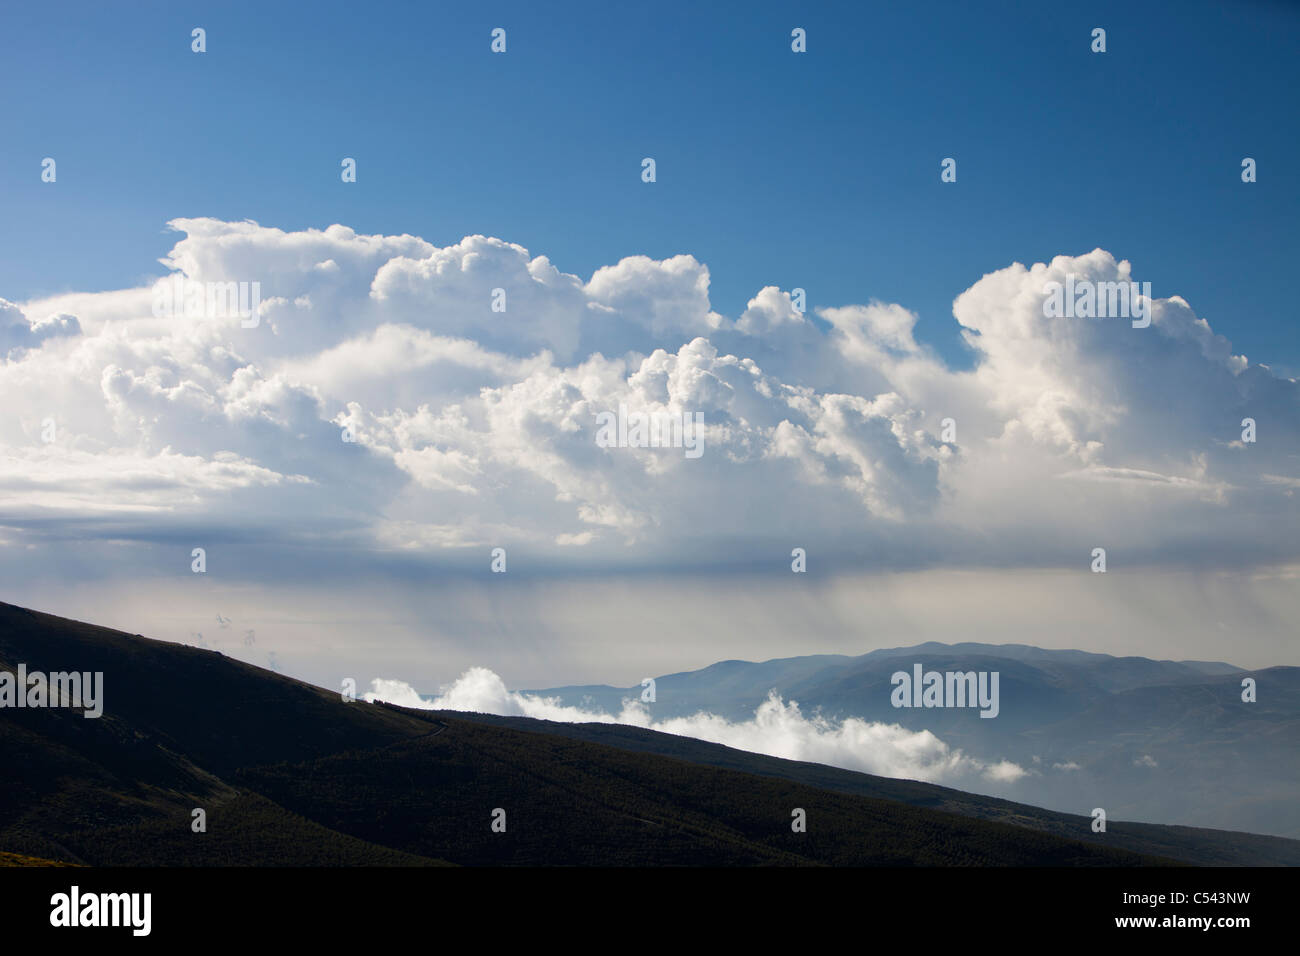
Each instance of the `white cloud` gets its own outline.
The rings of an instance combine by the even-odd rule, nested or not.
[[[1013,782],[1028,773],[1011,761],[984,762],[955,750],[928,731],[910,731],[900,726],[851,718],[838,721],[803,714],[796,701],[785,702],[774,690],[756,710],[752,719],[737,722],[706,712],[665,720],[654,720],[648,707],[636,698],[625,700],[619,715],[564,705],[559,700],[509,691],[499,676],[484,667],[471,668],[438,695],[426,700],[406,682],[377,678],[364,696],[367,701],[381,700],[407,707],[525,717],[569,723],[617,723],[718,743],[736,749],[794,760],[812,762],[890,777],[949,783],[978,778],[997,783]]]
[[[78,335],[82,331],[76,316],[60,313],[52,314],[41,320],[29,321],[23,310],[13,303],[0,297],[0,357],[17,355],[26,349],[39,347],[46,339],[62,336]]]
[[[414,236],[364,236],[342,226],[296,232],[205,218],[173,221],[184,235],[162,262],[198,281],[260,281],[265,320],[253,329],[234,319],[159,319],[151,315],[149,289],[67,294],[19,306],[0,301],[0,477],[12,495],[3,517],[10,536],[39,538],[45,509],[58,508],[66,530],[95,535],[95,516],[120,511],[112,534],[144,539],[159,532],[158,511],[187,527],[254,534],[276,543],[307,535],[314,549],[396,551],[482,565],[481,544],[507,541],[540,557],[533,568],[561,558],[602,567],[743,562],[799,544],[836,561],[1037,567],[1082,561],[1099,544],[1133,562],[1269,564],[1298,558],[1293,498],[1300,433],[1300,386],[1249,363],[1176,296],[1155,299],[1149,329],[1121,321],[1044,318],[1044,285],[1072,273],[1097,280],[1127,280],[1131,266],[1102,251],[989,273],[956,299],[953,312],[977,358],[970,371],[952,370],[915,339],[917,316],[902,305],[878,302],[819,309],[821,325],[793,310],[788,292],[765,286],[734,321],[711,309],[708,267],[686,254],[659,262],[639,255],[599,269],[585,282],[516,244],[476,235],[441,249]],[[600,448],[595,415],[622,404],[656,414],[702,414],[704,455],[692,461],[673,448]],[[1259,421],[1259,442],[1238,441],[1243,417]],[[491,311],[493,289],[506,290],[506,312]],[[955,420],[956,441],[941,440],[943,419]],[[42,424],[57,423],[57,440],[43,441]]]

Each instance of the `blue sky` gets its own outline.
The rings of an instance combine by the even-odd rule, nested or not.
[[[342,222],[363,233],[414,233],[440,246],[477,232],[519,243],[582,278],[625,255],[691,253],[711,268],[713,308],[734,318],[763,284],[807,288],[811,308],[883,299],[919,312],[916,334],[957,367],[969,361],[950,313],[952,299],[986,271],[1102,247],[1130,261],[1159,297],[1179,293],[1242,353],[1294,374],[1300,359],[1291,277],[1300,249],[1298,11],[1287,3],[1079,4],[430,4],[134,3],[125,8],[88,2],[11,6],[0,34],[0,295],[17,302],[60,291],[126,288],[164,271],[150,265],[173,244],[163,224],[176,216],[207,216],[298,229]],[[508,29],[507,55],[489,53],[489,31]],[[339,182],[341,157],[358,159],[358,183]],[[957,158],[958,183],[939,183],[939,161]],[[808,30],[808,54],[789,52],[792,27]],[[58,184],[39,182],[42,157],[58,160]],[[1259,182],[1240,183],[1241,157],[1258,160]],[[207,29],[208,53],[189,52],[191,27]],[[1092,27],[1108,29],[1108,53],[1089,51]],[[640,182],[641,157],[657,159],[658,183]]]

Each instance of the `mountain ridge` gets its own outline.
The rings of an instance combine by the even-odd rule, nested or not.
[[[322,865],[771,865],[1128,865],[1211,864],[1246,860],[1280,866],[1294,849],[1287,840],[1232,834],[1208,838],[1145,824],[1177,856],[1128,849],[1128,832],[1061,834],[944,809],[959,800],[923,783],[914,804],[870,793],[899,783],[855,774],[860,793],[744,769],[754,755],[729,750],[730,767],[573,737],[537,722],[525,730],[466,715],[369,704],[207,651],[0,604],[0,662],[45,670],[103,670],[106,712],[92,721],[69,709],[6,710],[0,716],[0,750],[18,771],[0,789],[0,851],[49,860],[97,865]],[[488,823],[494,808],[509,809],[510,836],[494,834]],[[791,807],[807,810],[810,829],[796,834],[790,827]],[[197,835],[189,825],[193,808],[205,808],[207,831]],[[685,740],[658,734],[656,747]]]

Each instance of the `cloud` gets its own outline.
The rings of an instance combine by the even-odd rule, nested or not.
[[[76,316],[60,313],[51,315],[37,322],[31,322],[18,306],[0,297],[0,357],[16,355],[27,349],[36,348],[47,339],[62,336],[79,335],[82,330]]]
[[[997,783],[1014,782],[1028,773],[1012,761],[984,762],[954,749],[928,731],[909,731],[900,726],[849,718],[839,721],[803,714],[796,701],[785,702],[774,690],[756,710],[752,719],[738,722],[705,712],[661,721],[653,719],[650,708],[637,699],[626,699],[618,715],[564,705],[556,699],[511,692],[497,674],[483,667],[471,668],[433,699],[426,699],[403,681],[376,678],[364,698],[369,701],[381,700],[407,707],[516,716],[570,723],[617,723],[718,743],[732,748],[793,760],[819,763],[884,776],[942,783],[978,778]]]
[[[917,316],[903,305],[876,301],[818,309],[816,320],[795,310],[789,291],[764,286],[733,321],[710,307],[708,267],[688,254],[660,260],[633,255],[580,279],[514,243],[477,235],[441,249],[415,236],[363,236],[344,226],[289,232],[252,223],[180,218],[170,225],[183,234],[161,263],[197,282],[260,282],[264,321],[252,329],[229,317],[156,318],[148,289],[69,294],[20,305],[0,301],[0,480],[6,536],[40,541],[57,513],[61,535],[99,536],[110,513],[114,540],[150,541],[180,528],[335,552],[351,561],[390,554],[480,568],[483,545],[511,544],[518,568],[766,565],[797,544],[838,567],[1075,566],[1100,545],[1127,564],[1263,566],[1300,560],[1293,494],[1300,477],[1300,386],[1246,360],[1178,295],[1153,299],[1149,329],[1118,321],[1044,317],[1045,285],[1069,276],[1127,282],[1132,267],[1103,250],[990,272],[954,300],[954,316],[976,359],[969,370],[953,370],[916,340]],[[703,456],[688,460],[680,448],[598,447],[597,415],[623,405],[655,416],[702,416]],[[1258,422],[1258,441],[1240,440],[1245,417]]]

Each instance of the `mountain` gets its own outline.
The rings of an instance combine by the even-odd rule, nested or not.
[[[103,865],[523,865],[1033,865],[1116,866],[1230,862],[1294,863],[1297,843],[1242,834],[1197,834],[1156,826],[1091,834],[1083,817],[1050,828],[1013,822],[1015,814],[979,808],[987,798],[805,765],[778,774],[754,755],[718,748],[704,756],[670,735],[642,733],[634,747],[616,735],[583,739],[574,729],[535,721],[514,727],[498,720],[342,700],[340,695],[197,648],[169,644],[0,603],[0,670],[103,672],[103,716],[93,720],[70,708],[0,709],[0,753],[9,769],[0,788],[0,851],[6,858]],[[806,811],[807,833],[791,832],[793,810]],[[195,808],[206,812],[206,833],[191,828]],[[490,827],[497,809],[505,811],[505,833]]]
[[[782,759],[735,749],[689,737],[655,732],[632,726],[603,723],[562,723],[519,717],[456,713],[459,717],[500,726],[584,740],[759,775],[799,781],[818,788],[872,797],[1075,837],[1089,829],[1092,817],[1060,812],[917,781],[876,776],[813,763]],[[1214,829],[1109,821],[1106,838],[1111,843],[1138,852],[1170,857],[1202,865],[1267,866],[1300,866],[1300,840]]]
[[[914,646],[880,649],[859,656],[814,655],[757,662],[726,660],[698,670],[655,677],[661,707],[655,709],[663,717],[685,716],[703,710],[735,720],[748,717],[771,689],[827,711],[828,716],[860,716],[864,708],[903,717],[889,705],[889,678],[895,671],[907,668],[896,659],[937,664],[945,660],[956,665],[979,661],[1015,662],[1014,674],[1031,675],[1033,682],[1071,695],[1076,704],[1099,700],[1104,694],[1150,685],[1196,681],[1247,673],[1227,663],[1155,661],[1138,657],[1121,658],[1076,650],[1049,650],[1026,645],[952,644],[929,642]],[[595,707],[616,713],[625,698],[640,696],[641,686],[584,685],[519,691],[523,693],[560,698],[566,705]],[[883,703],[878,695],[869,692],[886,687]]]
[[[772,689],[807,713],[837,719],[852,717],[931,732],[946,743],[988,763],[1009,760],[1031,772],[1018,780],[968,784],[994,795],[1080,813],[1098,804],[1125,818],[1170,820],[1189,825],[1252,830],[1295,838],[1300,830],[1300,667],[1273,667],[1249,672],[1221,662],[1164,661],[1014,645],[928,643],[874,651],[857,657],[821,656],[761,662],[725,661],[700,670],[656,677],[656,701],[649,708],[656,721],[706,712],[735,721],[747,720]],[[988,720],[971,708],[894,708],[892,675],[916,664],[926,671],[999,672],[999,715]],[[617,713],[624,699],[640,697],[641,687],[580,686],[523,691],[586,709]],[[1257,701],[1242,701],[1242,680],[1248,677],[1256,681]]]

